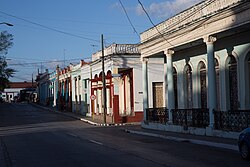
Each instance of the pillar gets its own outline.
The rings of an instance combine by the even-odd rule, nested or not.
[[[216,38],[211,36],[206,36],[208,37],[204,37],[204,41],[206,44],[207,48],[207,52],[208,70],[208,102],[209,114],[209,118],[210,122],[209,123],[209,127],[213,128],[214,126],[214,114],[213,112],[215,108],[216,110],[216,99],[217,101],[216,94],[216,76],[214,58],[214,43],[216,40]]]
[[[149,108],[148,92],[148,59],[146,58],[142,58],[142,75],[143,79],[142,77],[143,87],[143,114],[144,112],[143,120],[146,121],[146,109]]]
[[[171,110],[175,108],[175,104],[174,89],[173,71],[173,66],[172,57],[174,53],[174,51],[172,50],[167,50],[163,53],[165,53],[167,60],[167,85],[168,83],[167,89],[167,93],[168,101],[167,99],[168,111],[169,119],[168,123],[171,124],[172,124],[172,114]]]

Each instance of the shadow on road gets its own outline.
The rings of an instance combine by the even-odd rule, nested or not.
[[[0,103],[0,127],[20,126],[24,126],[26,125],[30,127],[31,124],[35,126],[35,124],[42,124],[44,125],[50,123],[75,121],[75,119],[47,110],[36,107],[28,103]]]

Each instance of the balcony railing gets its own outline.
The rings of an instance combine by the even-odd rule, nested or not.
[[[227,131],[234,131],[238,132],[248,127],[250,127],[250,110],[232,110],[228,111],[214,111],[215,123],[214,128],[215,126],[215,129]]]
[[[157,123],[166,124],[168,121],[168,109],[164,107],[160,108],[150,108],[146,109],[146,120],[149,122]]]
[[[207,109],[175,109],[170,112],[172,112],[173,122],[174,125],[179,125],[187,127],[195,127],[204,128],[208,126],[209,124],[209,110]]]

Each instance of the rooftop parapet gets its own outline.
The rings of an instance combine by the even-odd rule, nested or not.
[[[149,29],[140,34],[141,39],[141,43],[145,42],[146,41],[159,35],[158,32],[159,30],[162,34],[165,33],[170,32],[174,30],[184,26],[195,22],[207,17],[208,16],[215,14],[223,9],[227,8],[237,3],[246,0],[214,0],[216,1],[210,0],[206,0],[194,6],[168,19],[157,25],[156,24],[157,29],[154,27]]]
[[[109,46],[104,49],[104,56],[112,55],[127,54],[140,54],[138,47],[138,45],[136,44],[113,44]],[[92,55],[92,61],[94,61],[102,57],[102,51],[99,51],[93,54]]]

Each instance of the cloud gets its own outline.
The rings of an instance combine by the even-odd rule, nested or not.
[[[190,7],[204,0],[173,0],[171,1],[167,1],[159,3],[153,3],[149,5],[151,6],[145,8],[150,15],[154,17],[161,18],[168,18]],[[145,14],[140,5],[138,5],[136,9],[137,14],[139,15],[143,15]]]

